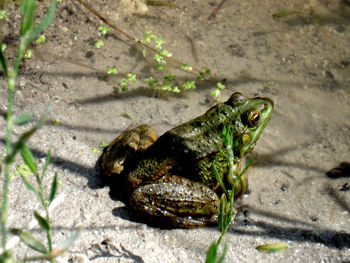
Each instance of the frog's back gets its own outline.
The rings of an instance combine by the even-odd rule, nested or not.
[[[239,118],[239,113],[235,112],[234,108],[228,106],[224,104],[218,104],[210,109],[204,114],[188,122],[174,128],[163,134],[151,147],[154,152],[160,155],[175,156],[178,158],[189,161],[195,161],[203,158],[209,154],[217,152],[222,143],[221,135],[223,127],[229,125],[238,133],[243,132],[244,127],[232,127],[240,122],[236,122],[236,118]]]

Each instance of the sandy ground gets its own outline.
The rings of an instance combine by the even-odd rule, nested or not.
[[[205,112],[216,101],[209,96],[217,81],[224,81],[226,86],[218,100],[225,100],[236,90],[248,96],[267,96],[275,100],[275,110],[272,120],[258,143],[254,153],[255,164],[249,175],[250,191],[239,203],[249,206],[244,212],[240,212],[225,239],[228,246],[227,262],[350,262],[350,192],[346,186],[349,182],[349,172],[337,178],[326,177],[327,171],[350,159],[350,48],[350,6],[348,1],[329,0],[309,1],[227,1],[214,19],[211,14],[220,1],[172,1],[182,9],[150,6],[145,14],[137,14],[118,1],[89,1],[90,4],[119,27],[135,37],[141,37],[148,28],[167,42],[163,45],[178,59],[197,67],[208,66],[212,72],[212,80],[203,82],[197,89],[177,94],[164,94],[148,88],[141,82],[130,85],[125,93],[120,93],[119,80],[128,72],[136,73],[140,79],[158,75],[152,60],[142,58],[142,51],[120,34],[111,32],[105,37],[101,36],[96,28],[103,24],[77,2],[64,0],[58,4],[55,20],[45,32],[47,42],[36,47],[34,57],[26,61],[20,72],[14,107],[16,114],[34,111],[36,119],[50,101],[54,108],[46,125],[32,137],[29,144],[42,168],[47,151],[51,149],[53,157],[48,174],[47,187],[56,171],[60,177],[59,203],[52,213],[55,245],[83,226],[82,235],[60,262],[182,262],[204,262],[207,249],[220,235],[217,228],[163,230],[150,227],[133,219],[122,202],[111,198],[108,187],[101,187],[98,172],[95,168],[99,155],[92,151],[103,142],[111,142],[115,136],[130,126],[144,123],[153,125],[159,134]],[[25,189],[17,176],[11,182],[9,226],[24,227],[31,221],[34,209],[38,209],[38,201]],[[11,63],[18,38],[19,12],[13,9],[8,11],[9,18],[0,24],[1,37],[7,45],[7,50]],[[289,247],[286,251],[275,254],[264,254],[255,250],[255,246],[272,242],[286,242]],[[0,92],[0,111],[6,112],[6,86],[2,77]],[[192,75],[177,71],[170,65],[166,73],[177,73],[177,80],[192,79]],[[302,12],[276,20],[271,17],[273,13],[298,10]],[[104,75],[105,68],[116,65],[120,74],[114,77]],[[4,120],[0,119],[1,150],[4,154]],[[20,257],[33,254],[14,242]],[[96,50],[95,42],[103,38],[104,46]],[[48,4],[40,2],[39,16]],[[97,70],[92,70],[72,62],[81,62]],[[16,127],[15,134],[19,134],[28,127]],[[38,227],[34,225],[33,232],[38,235]],[[18,158],[14,170],[22,161]]]

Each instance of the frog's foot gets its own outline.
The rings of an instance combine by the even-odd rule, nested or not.
[[[124,163],[137,152],[141,152],[145,150],[156,141],[157,137],[156,133],[150,126],[146,125],[141,125],[133,129],[126,131],[117,137],[107,148],[104,152],[102,156],[101,162],[101,166],[104,174],[108,176],[115,174],[119,174],[123,171],[124,167]]]
[[[217,194],[205,185],[201,183],[178,177],[176,182],[163,182],[141,186],[134,191],[131,196],[130,203],[134,210],[148,221],[163,227],[175,227],[188,228],[201,227],[217,223],[217,212],[219,201]]]

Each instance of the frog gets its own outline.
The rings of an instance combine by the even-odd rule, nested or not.
[[[161,226],[173,228],[191,228],[207,226],[217,224],[219,203],[223,190],[213,172],[212,165],[215,164],[222,176],[222,181],[227,189],[231,189],[234,181],[234,198],[237,199],[246,193],[248,189],[247,173],[235,180],[228,171],[228,165],[222,150],[223,145],[222,132],[224,128],[229,130],[235,143],[233,150],[234,155],[233,166],[238,174],[242,169],[245,157],[249,155],[268,124],[274,109],[274,102],[268,97],[245,97],[241,92],[235,92],[224,102],[216,104],[202,115],[169,130],[159,137],[151,126],[143,124],[128,130],[120,135],[106,148],[101,157],[101,170],[104,177],[113,178],[113,184],[117,184],[127,190],[129,204],[133,211],[147,221]]]

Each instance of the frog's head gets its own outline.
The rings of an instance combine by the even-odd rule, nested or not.
[[[269,98],[263,98],[259,97],[253,98],[246,98],[239,92],[232,94],[228,101],[224,103],[234,108],[238,117],[235,121],[236,121],[236,127],[240,127],[239,140],[234,150],[236,157],[241,158],[248,152],[252,150],[255,144],[264,130],[271,117],[273,110],[274,106],[273,101]]]

